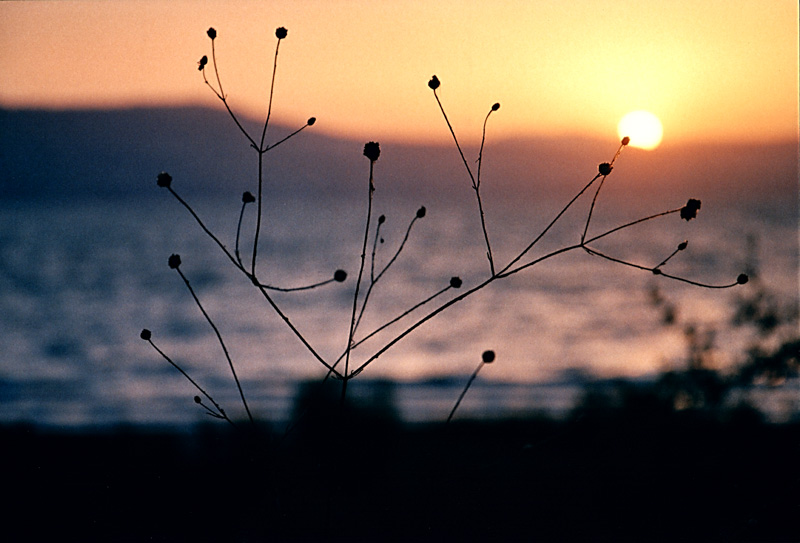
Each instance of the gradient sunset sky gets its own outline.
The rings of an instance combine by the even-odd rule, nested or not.
[[[290,34],[281,44],[274,111],[277,120],[300,126],[310,115],[319,118],[315,130],[357,138],[447,140],[427,81],[435,73],[442,82],[439,94],[463,136],[478,135],[484,115],[495,101],[503,105],[492,126],[500,134],[609,136],[625,112],[647,109],[663,120],[665,144],[690,141],[784,141],[798,138],[798,5],[795,0],[579,1],[462,1],[264,0],[233,1],[0,2],[0,69],[3,73],[0,106],[8,108],[87,108],[191,104],[221,107],[197,71],[197,61],[212,50],[205,31],[212,25],[218,32],[216,44],[223,84],[231,106],[243,115],[264,116],[275,43],[274,28],[285,25]]]

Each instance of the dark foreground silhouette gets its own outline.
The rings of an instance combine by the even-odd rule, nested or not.
[[[131,429],[100,433],[66,434],[18,426],[2,428],[5,508],[4,532],[15,534],[15,541],[506,541],[576,540],[591,541],[800,541],[800,424],[769,425],[747,410],[713,418],[700,412],[678,412],[656,416],[646,410],[587,408],[560,422],[542,418],[410,426],[398,424],[388,405],[365,413],[353,408],[344,416],[330,404],[305,404],[299,402],[305,416],[288,438],[264,428],[256,432],[236,432],[225,425],[208,425],[183,434]]]

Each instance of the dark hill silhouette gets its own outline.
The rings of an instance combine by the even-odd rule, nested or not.
[[[179,183],[182,191],[235,192],[255,189],[255,155],[222,108],[175,107],[106,110],[0,110],[0,198],[60,198],[94,196],[142,197],[153,189],[157,172],[167,169]],[[797,146],[795,142],[764,145],[708,145],[664,146],[656,153],[628,149],[614,176],[615,184],[641,196],[642,190],[660,198],[665,192],[702,198],[712,192],[736,199],[767,199],[779,194],[792,202],[796,200]],[[484,156],[485,191],[537,198],[546,193],[570,194],[594,173],[596,165],[611,158],[618,142],[570,138],[551,139],[524,138],[489,141]],[[363,186],[364,159],[361,155],[364,142],[322,135],[318,130],[323,121],[267,154],[269,190],[314,190],[317,196]],[[468,183],[460,158],[452,146],[414,145],[382,141],[381,174],[386,186],[401,186],[426,195]],[[269,141],[277,141],[296,127],[271,126]],[[260,134],[259,123],[247,119],[242,123],[253,133]],[[477,156],[477,148],[466,145],[466,156]]]

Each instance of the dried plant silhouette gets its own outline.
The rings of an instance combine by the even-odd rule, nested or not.
[[[375,288],[402,253],[415,224],[426,216],[426,207],[420,207],[410,222],[401,243],[383,268],[376,270],[376,254],[385,216],[373,217],[373,202],[376,191],[375,182],[381,150],[378,142],[367,142],[362,152],[368,163],[366,174],[366,213],[358,268],[352,288],[352,301],[347,317],[349,324],[341,355],[334,360],[326,359],[314,346],[314,339],[301,332],[271,295],[272,291],[287,292],[305,291],[347,281],[348,275],[343,269],[337,269],[331,278],[314,284],[291,287],[270,285],[261,280],[260,272],[267,264],[259,261],[259,243],[266,223],[264,182],[266,154],[315,124],[317,118],[311,117],[298,129],[273,143],[268,142],[281,41],[288,37],[288,31],[282,27],[275,31],[276,42],[265,117],[260,134],[251,135],[230,106],[223,85],[216,54],[217,31],[211,27],[207,33],[211,43],[211,66],[214,75],[209,80],[209,59],[204,55],[197,65],[204,83],[221,102],[253,153],[253,158],[257,165],[254,193],[249,191],[242,193],[233,251],[229,250],[217,234],[213,233],[193,208],[176,190],[171,175],[165,172],[158,174],[157,185],[165,189],[188,212],[236,270],[240,272],[297,339],[299,345],[325,372],[324,379],[332,378],[341,381],[341,403],[346,401],[348,383],[405,338],[450,308],[496,282],[526,271],[543,262],[568,252],[580,251],[606,260],[610,263],[654,274],[661,278],[684,282],[703,288],[728,288],[748,282],[747,275],[741,273],[735,281],[722,284],[709,284],[666,272],[667,264],[689,245],[687,241],[681,242],[673,253],[655,264],[636,262],[598,250],[594,243],[641,224],[674,215],[686,221],[694,220],[701,206],[700,200],[690,199],[684,204],[615,227],[600,233],[590,234],[590,228],[599,194],[630,138],[623,138],[610,162],[602,162],[586,184],[556,213],[551,221],[506,263],[498,263],[492,248],[481,192],[482,172],[487,127],[490,117],[500,109],[500,103],[492,104],[485,118],[476,166],[473,171],[437,91],[442,84],[435,74],[428,82],[475,194],[488,264],[488,274],[476,284],[463,289],[461,277],[453,276],[437,292],[419,295],[421,299],[390,320],[360,336],[364,315]],[[541,255],[533,255],[533,249],[573,205],[594,186],[595,190],[582,230],[576,233],[576,241]],[[251,412],[234,363],[221,333],[180,267],[181,257],[175,253],[168,260],[169,267],[176,271],[217,338],[237,388],[247,420],[254,423],[256,418]],[[149,330],[142,330],[141,335],[166,361],[177,369],[201,393],[193,399],[208,415],[236,425],[227,412],[178,364],[156,345]],[[370,354],[362,355],[359,349],[366,341],[391,327],[397,327],[398,331]],[[451,420],[470,386],[483,366],[494,361],[494,351],[487,350],[446,420]],[[243,217],[255,203],[255,225],[252,232],[242,232]],[[243,240],[252,237],[252,243],[245,249]]]

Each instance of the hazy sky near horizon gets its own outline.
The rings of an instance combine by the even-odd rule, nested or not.
[[[299,126],[311,115],[319,118],[315,130],[361,138],[444,140],[449,137],[427,82],[434,73],[442,82],[439,94],[459,135],[478,138],[485,114],[495,101],[503,105],[491,121],[496,137],[520,134],[614,136],[618,120],[630,110],[645,109],[657,115],[664,124],[664,143],[695,141],[770,141],[798,139],[798,3],[794,0],[619,1],[589,0],[566,2],[552,0],[438,1],[291,0],[214,2],[153,0],[102,2],[0,2],[0,68],[3,74],[0,103],[4,107],[89,108],[187,104],[222,107],[197,71],[197,60],[212,52],[206,30],[212,25],[217,31],[216,49],[223,85],[232,108],[241,114],[264,117],[275,45],[274,28],[285,25],[290,34],[281,42],[273,114],[278,120]]]

